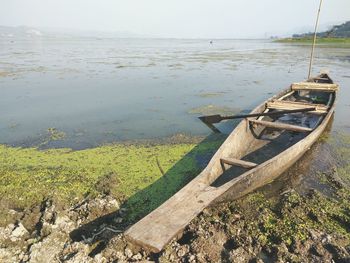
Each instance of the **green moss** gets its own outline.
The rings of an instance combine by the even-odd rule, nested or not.
[[[75,151],[68,149],[59,149],[39,150],[35,148],[16,148],[0,145],[0,157],[1,161],[0,172],[0,194],[1,198],[0,207],[4,208],[23,209],[38,204],[44,199],[49,198],[64,205],[70,205],[88,196],[94,196],[100,193],[108,193],[112,194],[121,201],[127,200],[126,205],[129,210],[130,218],[138,217],[150,211],[162,203],[187,182],[197,175],[200,170],[200,164],[201,158],[209,153],[213,153],[222,142],[222,138],[213,140],[205,140],[198,144],[188,143],[148,145],[150,144],[134,145],[119,144],[102,146],[97,148]]]

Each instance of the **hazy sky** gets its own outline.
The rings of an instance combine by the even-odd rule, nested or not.
[[[261,37],[273,35],[283,35],[312,28],[315,21],[319,0],[0,0],[0,25],[15,26],[22,25],[38,27],[109,31],[127,31],[144,35],[166,37],[239,38],[250,37]],[[350,20],[350,0],[324,0],[321,16],[320,24],[325,25]]]

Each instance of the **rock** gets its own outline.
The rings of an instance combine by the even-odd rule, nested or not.
[[[71,220],[70,220],[68,216],[62,215],[64,216],[57,216],[55,222],[55,224],[51,227],[57,229],[58,229],[63,232],[68,234],[69,233],[76,227],[74,222]]]
[[[238,247],[240,248],[235,249],[230,252],[230,258],[234,260],[234,262],[241,263],[248,262],[249,260],[249,256],[248,254],[243,247]]]
[[[19,262],[20,260],[17,255],[20,254],[20,251],[19,251],[14,248],[1,248],[0,246],[0,262]]]
[[[308,230],[310,235],[310,236],[313,241],[315,241],[319,239],[320,235],[320,234],[319,232],[314,230],[315,229],[310,229]]]
[[[206,262],[206,260],[204,254],[200,252],[199,254],[198,252],[196,256],[198,261],[201,262]]]
[[[122,223],[123,222],[123,218],[119,217],[118,217],[114,219],[114,222],[117,223]]]
[[[30,248],[30,263],[38,263],[55,262],[58,260],[55,260],[63,249],[64,245],[66,242],[67,237],[64,233],[58,232],[57,232],[50,234],[48,237],[44,238],[42,242],[34,243]]]
[[[52,229],[52,225],[46,222],[44,222],[41,229],[41,236],[43,237],[47,236],[51,233]]]
[[[127,258],[131,258],[133,255],[132,251],[128,248],[126,248],[124,252],[124,253]]]
[[[29,261],[29,255],[27,254],[25,254],[22,259],[22,262],[26,262]]]
[[[264,263],[264,261],[260,258],[256,258],[255,261],[257,263]]]
[[[188,251],[187,250],[185,247],[180,247],[177,252],[177,254],[180,258],[181,257],[185,256]]]
[[[15,215],[20,214],[18,212],[12,209],[10,209],[9,208],[8,213],[12,215]]]
[[[107,204],[108,206],[115,209],[119,209],[120,206],[118,201],[115,199],[109,199]]]
[[[9,239],[12,232],[15,227],[15,225],[14,224],[10,224],[6,227],[0,227],[0,244],[7,239]]]
[[[76,242],[69,244],[67,241],[63,246],[62,252],[60,254],[64,254],[63,260],[59,261],[61,262],[70,263],[78,263],[82,262],[87,263],[92,262],[96,262],[94,259],[88,256],[90,249],[89,245],[81,243],[82,242]]]
[[[99,263],[106,263],[107,261],[107,259],[100,254],[97,254],[94,258],[95,261]]]
[[[332,241],[332,237],[330,235],[326,234],[325,233],[322,237],[321,241],[323,244],[328,243],[330,243]]]
[[[126,258],[124,254],[125,253],[120,252],[122,251],[117,251],[115,254],[117,259],[121,260],[125,260]]]
[[[232,223],[236,222],[236,221],[240,220],[241,216],[240,214],[236,213],[237,214],[233,214],[232,217]]]
[[[15,241],[21,238],[27,234],[29,234],[29,233],[26,228],[21,224],[23,223],[19,223],[17,227],[16,226],[12,232],[10,237],[11,241]]]
[[[176,260],[175,259],[175,256],[172,254],[169,255],[169,260],[172,261]]]
[[[138,261],[142,259],[142,255],[139,253],[137,254],[133,256],[132,255],[132,259],[137,260],[138,260]]]

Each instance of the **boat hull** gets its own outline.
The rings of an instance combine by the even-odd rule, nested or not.
[[[274,180],[290,167],[305,154],[325,130],[334,112],[336,95],[336,91],[332,92],[327,89],[329,96],[326,115],[318,115],[318,121],[312,131],[300,137],[291,145],[264,161],[257,163],[255,167],[251,166],[252,163],[242,159],[246,158],[260,150],[271,141],[262,140],[260,136],[266,129],[260,126],[254,128],[249,119],[243,119],[236,127],[217,151],[203,171],[194,179],[162,205],[125,231],[126,238],[132,242],[154,252],[159,252],[174,238],[179,238],[186,225],[206,207],[215,203],[239,198]],[[215,184],[232,165],[234,161],[229,165],[222,162],[226,156],[236,161],[236,163],[249,163],[251,167],[233,178],[219,185]],[[293,86],[272,97],[254,109],[251,113],[259,113],[268,111],[267,103],[276,100],[283,100],[295,94],[305,96],[303,91],[293,91]],[[308,88],[308,83],[302,83],[297,86],[299,90],[304,87]],[[322,79],[328,75],[322,74]],[[330,77],[328,83],[333,83]]]

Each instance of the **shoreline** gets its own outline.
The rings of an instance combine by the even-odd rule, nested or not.
[[[319,44],[339,44],[350,45],[350,38],[317,38],[316,43]],[[306,38],[284,38],[272,40],[275,42],[280,43],[295,43],[312,44],[313,42],[313,38],[308,38],[304,37]]]
[[[350,136],[343,134],[329,136],[325,134],[311,150],[289,170],[275,181],[240,199],[207,208],[186,227],[183,237],[173,241],[160,254],[152,254],[127,242],[122,233],[127,227],[158,206],[190,180],[202,169],[222,142],[223,138],[210,138],[197,143],[180,143],[160,145],[107,145],[96,148],[78,151],[63,149],[47,149],[0,147],[0,153],[5,162],[1,169],[1,207],[3,211],[0,228],[0,260],[32,262],[43,258],[48,262],[105,262],[116,260],[123,262],[147,260],[158,262],[205,262],[230,261],[240,257],[245,262],[260,262],[267,258],[276,260],[297,262],[305,260],[316,262],[322,259],[345,260],[350,259],[350,215],[348,209],[350,205],[350,146]],[[320,184],[311,183],[311,179]],[[103,168],[110,166],[108,171]]]

